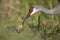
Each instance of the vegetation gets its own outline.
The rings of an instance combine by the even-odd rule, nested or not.
[[[38,4],[44,6],[45,8],[52,9],[54,7],[56,7],[54,6],[58,4],[57,0],[0,0],[0,40],[60,40],[60,14],[52,15],[46,14],[42,12],[38,12],[29,18],[21,28],[20,27],[22,25],[20,25],[23,21],[23,20],[28,13],[29,7],[32,5],[37,5]],[[17,28],[18,25],[19,27],[20,29]]]

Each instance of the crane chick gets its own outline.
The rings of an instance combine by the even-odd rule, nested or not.
[[[16,27],[16,32],[21,33],[19,32],[23,31],[23,25],[20,23],[18,23]]]

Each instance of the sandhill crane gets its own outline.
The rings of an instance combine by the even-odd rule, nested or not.
[[[47,14],[55,14],[60,13],[60,0],[58,0],[59,3],[52,9],[51,10],[47,9],[40,5],[34,5],[29,8],[29,12],[27,16],[25,18],[22,24],[24,24],[25,20],[32,15],[39,11],[41,11]]]

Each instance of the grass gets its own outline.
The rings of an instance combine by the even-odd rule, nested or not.
[[[37,2],[41,5],[49,9],[51,9],[58,3],[57,0],[45,0],[47,1],[41,0],[36,1],[34,0],[9,0],[11,1],[5,0],[1,0],[0,7],[0,40],[60,40],[60,14],[54,15],[52,15],[46,14],[42,12],[38,12],[32,16],[27,20],[23,26],[24,30],[23,28],[23,31],[19,32],[21,33],[16,32],[15,27],[16,27],[18,23],[22,23],[22,22],[24,18],[28,13],[29,7],[32,5],[36,5],[37,3]],[[40,14],[40,19],[38,19],[38,17]],[[38,29],[39,27],[39,31]],[[41,21],[39,21],[39,20],[40,20]],[[40,25],[39,23],[40,22]],[[39,26],[38,27],[38,25],[39,25]],[[14,26],[14,27],[13,28],[13,26]],[[8,27],[9,27],[9,28],[8,29]]]

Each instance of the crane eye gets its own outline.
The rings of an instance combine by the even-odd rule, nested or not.
[[[33,7],[30,7],[29,12],[30,13],[34,12],[33,11]]]

